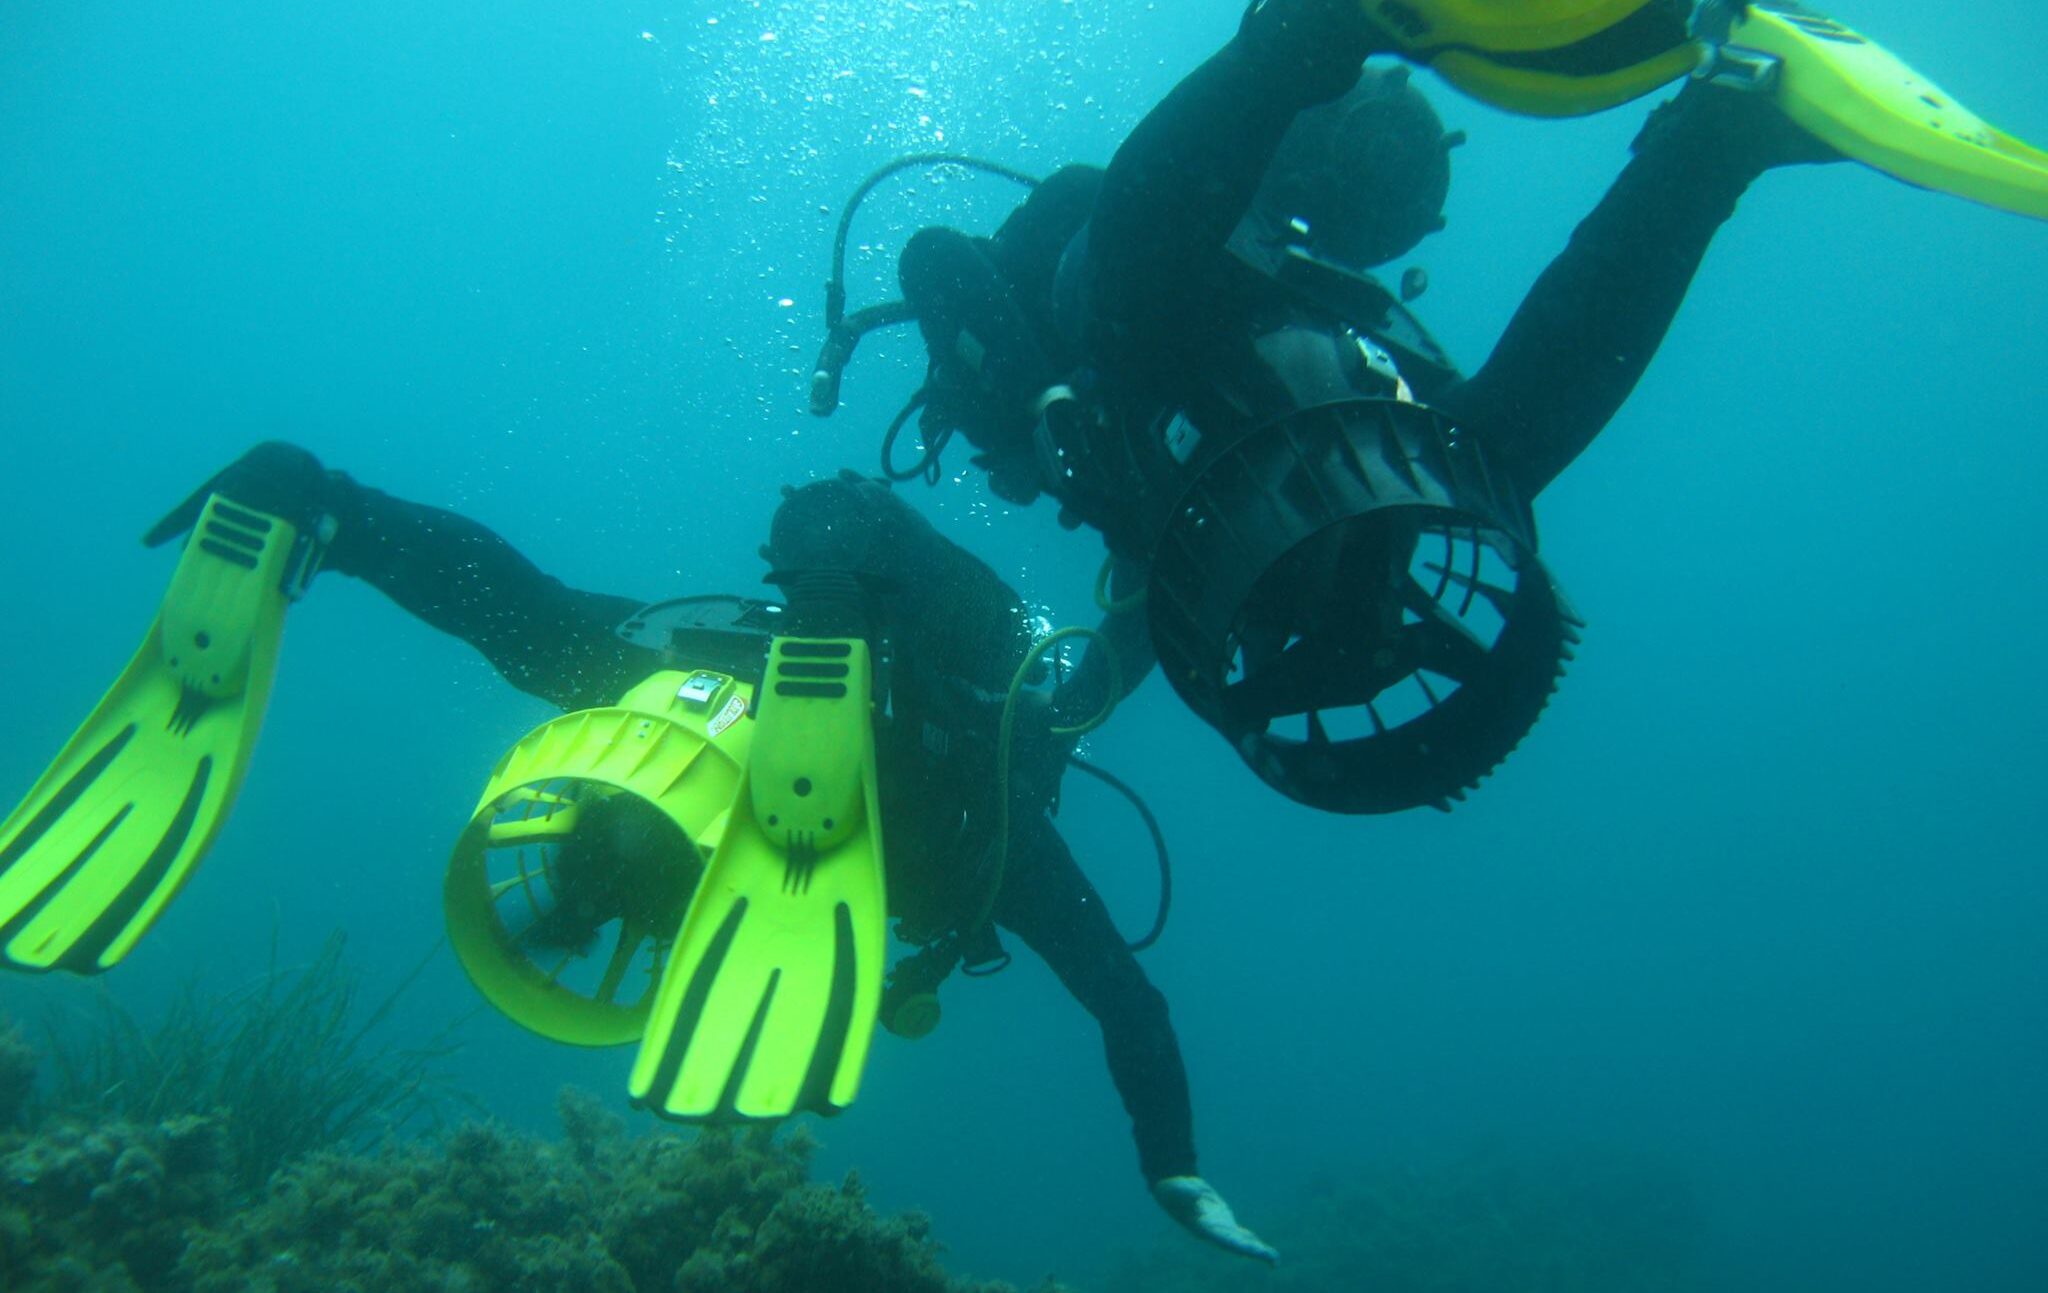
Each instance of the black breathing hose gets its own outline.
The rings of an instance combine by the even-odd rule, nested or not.
[[[1037,177],[1003,164],[963,154],[928,151],[899,157],[870,173],[850,195],[842,211],[834,237],[829,278],[825,286],[825,319],[828,335],[818,355],[811,381],[810,404],[813,415],[828,416],[837,409],[842,374],[861,338],[871,330],[912,320],[916,312],[904,301],[891,301],[864,308],[849,316],[846,311],[845,260],[851,226],[863,202],[876,187],[901,171],[918,167],[950,165],[997,176],[1034,189],[1040,182]]]
[[[1116,776],[1076,755],[1069,754],[1068,762],[1071,766],[1095,778],[1127,799],[1140,816],[1153,841],[1160,874],[1160,896],[1154,920],[1150,929],[1143,937],[1126,944],[1133,953],[1143,951],[1154,945],[1162,935],[1168,922],[1172,897],[1172,875],[1169,851],[1161,828],[1155,816],[1138,793]]]

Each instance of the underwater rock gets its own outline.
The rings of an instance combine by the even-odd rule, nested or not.
[[[829,1289],[839,1293],[943,1293],[1000,1287],[954,1283],[938,1264],[939,1245],[931,1239],[929,1219],[916,1212],[885,1221],[867,1205],[857,1178],[851,1174],[838,1189],[809,1184],[784,1195],[757,1225],[724,1225],[718,1242],[698,1250],[676,1275],[678,1293],[771,1293],[776,1290]]]
[[[351,1024],[352,980],[340,972],[340,941],[332,939],[309,969],[274,971],[224,999],[187,991],[156,1025],[144,1027],[111,999],[74,1051],[58,1050],[53,1088],[37,1099],[38,1053],[0,1016],[0,1293],[688,1293],[719,1288],[741,1293],[1014,1293],[1008,1285],[955,1281],[942,1270],[926,1218],[877,1215],[852,1177],[835,1189],[808,1182],[815,1144],[805,1128],[635,1134],[593,1095],[565,1089],[557,1103],[564,1136],[554,1142],[485,1122],[405,1139],[412,1117],[440,1111],[429,1062],[439,1051],[363,1045],[367,1025]]]
[[[835,1188],[807,1182],[815,1144],[801,1126],[779,1137],[763,1129],[635,1136],[593,1097],[568,1090],[559,1101],[564,1139],[550,1142],[490,1124],[469,1124],[439,1138],[387,1142],[370,1153],[334,1148],[299,1157],[273,1175],[256,1196],[237,1184],[227,1118],[189,1114],[146,1126],[113,1120],[96,1126],[71,1115],[0,1133],[0,1288],[10,1293],[431,1293],[813,1293],[1012,1293],[1007,1285],[956,1281],[942,1270],[928,1221],[918,1213],[887,1219],[868,1206],[854,1177]]]
[[[954,1282],[937,1265],[938,1248],[921,1217],[880,1218],[851,1186],[835,1191],[805,1181],[814,1143],[801,1127],[779,1138],[765,1130],[629,1136],[620,1120],[587,1095],[565,1091],[560,1103],[565,1139],[551,1143],[488,1124],[464,1126],[442,1141],[388,1145],[371,1154],[328,1152],[304,1159],[274,1176],[263,1200],[194,1235],[178,1271],[180,1293],[311,1293],[328,1290],[398,1293],[456,1290],[502,1293],[663,1293],[713,1288],[774,1293],[830,1289],[847,1293],[1007,1293],[1007,1286]]]
[[[229,1194],[222,1129],[215,1118],[183,1117],[145,1128],[119,1121],[92,1127],[68,1121],[37,1128],[35,1135],[0,1135],[0,1288],[27,1293],[48,1291],[176,1288],[174,1273],[190,1233],[224,1214]]]
[[[194,1293],[221,1293],[244,1289],[278,1293],[339,1289],[406,1291],[460,1289],[579,1293],[630,1293],[634,1286],[606,1251],[594,1225],[595,1201],[586,1182],[559,1148],[488,1125],[469,1125],[442,1142],[388,1145],[371,1154],[328,1152],[306,1158],[274,1176],[264,1199],[218,1228],[193,1237],[181,1269]]]

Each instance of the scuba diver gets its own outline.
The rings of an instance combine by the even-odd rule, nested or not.
[[[1348,814],[1450,806],[1501,763],[1540,716],[1581,627],[1539,557],[1531,503],[1611,420],[1652,360],[1714,235],[1750,184],[1772,168],[1854,157],[1918,184],[2048,218],[2048,157],[1989,127],[1863,36],[1794,4],[1676,0],[1540,0],[1491,7],[1448,0],[1255,0],[1233,38],[1147,114],[1104,169],[1074,165],[1048,177],[987,239],[940,227],[919,230],[900,253],[901,304],[846,314],[837,275],[827,291],[828,339],[812,382],[813,412],[830,413],[842,368],[865,329],[914,317],[930,351],[929,375],[897,426],[919,407],[923,457],[899,470],[884,439],[885,472],[931,478],[950,437],[964,434],[995,493],[1020,505],[1050,494],[1064,523],[1103,535],[1118,591],[1174,688],[1270,784],[1297,801]],[[1396,292],[1367,274],[1438,228],[1455,144],[1402,66],[1363,68],[1373,55],[1397,54],[1504,108],[1552,116],[1611,107],[1692,72],[1694,79],[1651,115],[1609,191],[1530,290],[1486,363],[1464,376],[1406,307],[1423,285],[1413,270]]]
[[[0,830],[0,964],[35,971],[103,972],[127,954],[188,878],[231,807],[269,692],[286,607],[321,569],[366,581],[418,619],[473,646],[513,685],[569,712],[529,734],[500,762],[451,860],[444,889],[451,943],[478,990],[512,1019],[552,1039],[588,1045],[642,1044],[628,1085],[637,1105],[686,1121],[773,1121],[803,1110],[834,1114],[854,1099],[875,1023],[914,1038],[937,1023],[937,988],[953,969],[989,974],[1008,962],[996,929],[1021,937],[1101,1026],[1110,1075],[1131,1118],[1140,1167],[1158,1204],[1196,1236],[1240,1255],[1276,1259],[1198,1172],[1186,1071],[1164,998],[1132,955],[1160,934],[1167,895],[1150,935],[1127,946],[1051,818],[1069,763],[1119,785],[1071,754],[1118,688],[1098,651],[1059,678],[1016,591],[879,483],[847,473],[785,492],[763,551],[784,601],[709,596],[657,604],[565,587],[474,521],[363,486],[290,443],[268,442],[220,472],[146,534],[151,547],[190,533],[159,617],[132,664]],[[902,939],[922,946],[884,975],[888,918]]]

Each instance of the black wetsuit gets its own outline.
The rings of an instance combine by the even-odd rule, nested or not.
[[[962,422],[997,474],[1029,475],[1029,458],[1004,458],[1034,395],[1083,367],[1093,370],[1127,426],[1141,426],[1161,408],[1184,408],[1200,425],[1215,373],[1243,367],[1249,318],[1287,294],[1259,262],[1259,248],[1231,244],[1283,137],[1301,110],[1339,97],[1356,77],[1360,51],[1327,0],[1269,0],[1231,42],[1172,90],[1121,146],[1106,171],[1074,166],[1052,177],[988,240],[943,229],[924,229],[906,245],[899,274],[937,361],[978,360],[983,423]],[[1594,439],[1633,389],[1663,338],[1713,235],[1750,182],[1773,162],[1772,142],[1717,118],[1769,108],[1714,90],[1659,113],[1637,141],[1632,160],[1528,294],[1488,361],[1476,374],[1417,393],[1484,441],[1527,498],[1539,492]],[[935,403],[930,416],[945,419],[965,397]]]
[[[891,718],[878,731],[878,763],[892,913],[928,929],[955,915],[991,833],[996,719],[1002,695],[1030,640],[1021,600],[990,568],[945,538],[877,483],[842,477],[792,492],[777,513],[767,554],[778,569],[829,568],[861,570],[880,586],[891,647]],[[614,629],[646,603],[638,599],[576,590],[545,574],[489,529],[460,516],[356,485],[336,473],[327,495],[341,526],[324,568],[368,581],[417,618],[476,647],[514,686],[568,710],[605,706],[669,661],[662,654],[624,641]],[[1041,956],[1102,1029],[1111,1074],[1133,1122],[1141,1167],[1149,1181],[1196,1172],[1187,1078],[1164,998],[1145,976],[1051,820],[1066,746],[1048,736],[1042,714],[1020,740],[1014,771],[1009,855],[991,915]]]

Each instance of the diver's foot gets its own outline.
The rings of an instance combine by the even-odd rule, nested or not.
[[[1722,158],[1758,173],[1777,167],[1830,163],[1845,160],[1839,151],[1814,136],[1785,115],[1769,92],[1697,80],[1688,82],[1678,95],[1653,111],[1633,147],[1638,153],[1648,146],[1672,146],[1690,150],[1702,158]]]

